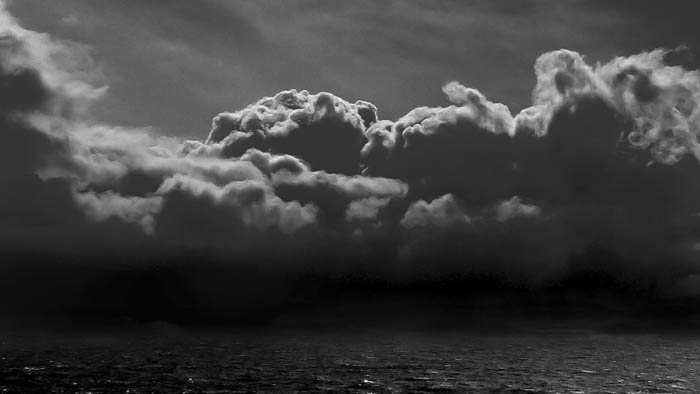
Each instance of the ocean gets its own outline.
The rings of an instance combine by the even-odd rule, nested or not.
[[[700,336],[688,334],[637,334],[574,330],[548,330],[504,332],[464,331],[353,332],[345,330],[305,331],[190,332],[174,328],[163,328],[140,332],[82,334],[16,333],[4,334],[0,343],[0,392],[7,393],[560,393],[700,393]]]

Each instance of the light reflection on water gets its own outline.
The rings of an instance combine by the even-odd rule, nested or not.
[[[527,392],[556,393],[596,392],[623,393],[700,393],[699,355],[700,337],[610,334],[579,332],[486,335],[462,332],[350,334],[346,332],[315,333],[196,335],[145,335],[93,336],[86,338],[40,336],[4,336],[0,345],[0,392],[111,393],[183,392],[188,393],[245,393],[330,392],[353,393],[523,393]]]

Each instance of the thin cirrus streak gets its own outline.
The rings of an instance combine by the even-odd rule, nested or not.
[[[451,103],[448,107],[417,107],[395,121],[381,119],[377,107],[366,101],[349,102],[332,94],[290,90],[266,97],[241,110],[217,114],[207,139],[185,141],[141,129],[128,129],[89,121],[90,104],[108,91],[97,87],[79,62],[86,56],[80,47],[22,28],[12,16],[2,10],[0,117],[5,148],[0,174],[5,192],[0,198],[0,231],[7,246],[60,248],[65,242],[122,245],[126,248],[151,243],[174,248],[210,248],[223,255],[282,256],[298,269],[316,253],[331,260],[324,269],[334,270],[344,261],[377,259],[376,271],[393,274],[503,274],[513,281],[534,284],[548,283],[567,274],[591,249],[602,250],[614,257],[604,263],[591,258],[591,268],[661,286],[666,294],[695,295],[698,272],[700,185],[698,134],[700,130],[700,73],[664,64],[667,51],[659,49],[590,66],[579,53],[561,49],[541,55],[534,65],[537,81],[531,106],[514,115],[506,105],[491,102],[477,90],[450,81],[442,88]]]

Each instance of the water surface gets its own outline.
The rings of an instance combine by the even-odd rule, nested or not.
[[[700,336],[640,335],[574,331],[487,334],[470,332],[399,333],[395,332],[370,333],[326,332],[191,334],[156,330],[147,334],[91,335],[6,334],[0,342],[0,393],[140,393],[163,392],[194,393],[452,393],[700,393]]]

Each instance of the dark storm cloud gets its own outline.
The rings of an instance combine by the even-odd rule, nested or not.
[[[62,166],[68,147],[64,135],[50,128],[54,116],[71,117],[84,106],[85,102],[101,94],[101,90],[92,88],[77,77],[63,71],[58,63],[80,55],[77,48],[70,48],[53,41],[47,36],[21,28],[14,19],[3,11],[0,17],[0,129],[2,133],[3,151],[0,157],[0,186],[3,191],[0,195],[0,230],[3,234],[2,245],[6,247],[17,241],[16,236],[26,230],[29,236],[44,240],[47,230],[72,225],[81,220],[81,215],[70,195],[70,185],[64,180],[57,179],[45,182],[36,175],[36,170]]]
[[[442,87],[451,106],[414,108],[394,121],[382,119],[377,107],[366,101],[349,102],[333,94],[291,90],[265,97],[243,109],[216,115],[207,139],[186,141],[147,130],[99,124],[89,117],[90,106],[106,89],[93,87],[87,75],[68,59],[84,59],[84,49],[22,28],[3,12],[3,38],[0,42],[0,123],[7,152],[0,156],[3,190],[0,207],[4,245],[23,238],[18,257],[37,247],[54,256],[74,244],[73,254],[112,268],[118,260],[166,263],[182,253],[194,265],[215,261],[236,272],[239,282],[256,270],[339,275],[348,273],[408,282],[449,277],[490,277],[519,285],[547,287],[583,271],[601,273],[670,295],[695,296],[692,286],[699,276],[700,214],[700,72],[666,64],[667,51],[654,50],[592,66],[577,52],[562,50],[544,53],[536,60],[532,106],[518,113],[455,81]],[[104,249],[119,248],[116,256],[105,256]]]
[[[247,150],[253,148],[268,150],[273,153],[293,154],[309,162],[313,169],[324,169],[328,171],[351,174],[359,172],[359,151],[365,142],[364,129],[377,120],[377,108],[370,103],[361,101],[351,104],[328,93],[312,95],[305,91],[299,92],[293,90],[279,93],[275,97],[263,99],[243,110],[233,113],[223,113],[214,118],[213,127],[207,142],[220,144],[222,152],[226,157],[240,156]],[[316,149],[315,146],[324,146],[323,150]]]
[[[516,273],[527,263],[538,260],[541,264],[527,264],[529,272],[523,277],[535,277],[541,269],[557,266],[558,273],[566,272],[570,256],[586,253],[588,247],[602,247],[618,257],[602,270],[621,272],[623,276],[650,278],[658,274],[658,261],[667,261],[664,274],[671,276],[692,270],[699,204],[694,199],[700,185],[696,176],[698,72],[663,65],[664,52],[659,50],[612,61],[596,67],[588,66],[579,54],[564,50],[543,54],[534,65],[538,82],[533,94],[534,106],[512,117],[507,108],[488,102],[478,93],[455,84],[446,85],[445,91],[456,106],[441,108],[418,108],[396,122],[379,122],[367,131],[369,141],[363,150],[367,174],[397,177],[408,183],[410,196],[426,200],[412,205],[403,221],[411,227],[424,223],[442,231],[409,232],[409,252],[427,257],[435,250],[451,250],[469,261],[488,260],[495,272],[508,271]],[[503,228],[490,222],[487,205],[499,200],[511,202],[497,206],[495,220],[501,222],[516,212],[524,218],[517,226]],[[514,195],[530,199],[537,207],[517,207]],[[472,225],[456,226],[446,218],[471,218]],[[507,241],[519,240],[517,247]],[[511,255],[511,249],[524,252]]]
[[[362,150],[366,174],[394,177],[408,181],[411,186],[411,193],[420,198],[434,198],[447,193],[455,193],[461,198],[483,203],[502,194],[513,192],[511,186],[516,180],[508,178],[516,176],[512,138],[515,132],[514,121],[508,108],[501,104],[492,103],[476,90],[466,88],[456,83],[450,83],[443,88],[455,106],[434,108],[422,107],[413,110],[395,122],[381,121],[369,128],[367,135],[369,140]]]
[[[24,45],[12,32],[6,32],[0,43],[0,57],[3,61],[0,79],[2,90],[0,94],[0,108],[2,127],[4,131],[4,142],[7,149],[1,157],[3,173],[9,170],[20,172],[28,172],[39,166],[53,150],[53,145],[60,145],[59,141],[46,134],[34,129],[32,125],[20,118],[21,114],[37,110],[47,109],[51,105],[52,93],[45,84],[39,72],[27,65],[16,64],[10,60],[19,57]]]

